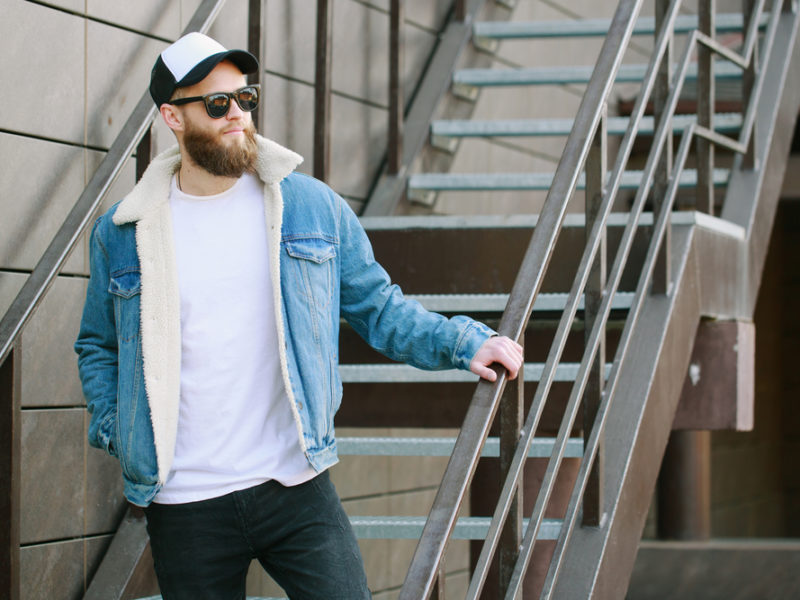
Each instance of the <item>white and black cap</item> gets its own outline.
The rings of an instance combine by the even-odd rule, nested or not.
[[[256,72],[258,68],[258,61],[255,56],[244,50],[227,50],[220,43],[205,35],[198,32],[192,32],[182,37],[165,49],[159,56],[151,71],[150,94],[157,106],[168,102],[176,88],[189,86],[199,82],[206,77],[213,68],[223,60],[230,60],[245,74]]]

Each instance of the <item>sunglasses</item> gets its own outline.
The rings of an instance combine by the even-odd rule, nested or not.
[[[257,108],[259,101],[260,84],[253,84],[241,88],[232,92],[215,92],[201,96],[190,97],[177,99],[171,102],[172,105],[182,105],[193,102],[202,101],[209,117],[216,119],[224,117],[229,111],[231,104],[231,99],[234,99],[242,111],[250,112]]]

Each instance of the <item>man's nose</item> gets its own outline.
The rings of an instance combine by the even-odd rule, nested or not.
[[[226,117],[228,120],[241,119],[243,118],[245,113],[239,106],[235,99],[231,98],[231,103],[228,111]]]

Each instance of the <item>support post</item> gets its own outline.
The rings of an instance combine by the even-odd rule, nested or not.
[[[604,110],[589,152],[586,163],[586,233],[587,239],[596,219],[604,197],[607,166],[607,118]],[[590,271],[585,290],[584,325],[586,342],[595,324],[602,300],[606,283],[607,263],[607,248],[606,233],[603,229],[598,251]],[[583,398],[583,430],[584,440],[588,441],[602,396],[605,381],[604,374],[606,347],[604,334],[591,367]],[[602,475],[604,459],[603,445],[601,444],[596,455],[583,497],[583,512],[582,523],[586,526],[599,526],[603,510],[602,493]]]
[[[499,460],[500,482],[505,480],[518,444],[524,419],[524,375],[522,367],[515,381],[508,383],[499,407],[500,429],[500,453]],[[519,482],[500,538],[498,551],[499,569],[499,596],[504,598],[518,557],[523,535],[523,492],[524,482]]]
[[[389,104],[389,125],[388,166],[387,170],[389,175],[397,175],[401,169],[403,157],[403,131],[404,109],[404,97],[402,81],[403,73],[404,39],[403,29],[405,6],[405,0],[391,0],[390,17]]]
[[[455,20],[459,22],[463,22],[466,18],[467,6],[467,0],[455,0],[455,4],[454,8],[455,12]]]
[[[709,431],[672,431],[665,452],[658,483],[658,534],[661,539],[690,540],[706,540],[710,538],[711,530],[710,502],[711,458],[711,437]]]
[[[743,71],[742,80],[742,113],[745,114],[749,105],[757,74],[758,62],[758,43],[754,44],[748,67]],[[753,127],[748,146],[747,151],[743,156],[742,163],[742,168],[751,170],[756,168],[755,148],[757,119],[753,123]],[[753,13],[756,4],[756,0],[742,0],[743,23],[742,27],[743,33],[748,31],[751,20],[756,17]]]
[[[258,59],[259,67],[258,71],[249,75],[248,79],[249,83],[256,84],[260,84],[262,81],[261,73],[263,69],[263,37],[262,8],[263,0],[249,0],[248,21],[248,51]],[[253,113],[252,118],[257,131],[262,132],[263,130],[262,116],[263,112],[258,108]]]
[[[0,483],[0,543],[0,597],[12,600],[19,600],[20,596],[20,459],[21,443],[20,386],[21,382],[20,369],[21,352],[18,345],[13,347],[10,353],[0,366]]]
[[[697,122],[699,126],[709,129],[713,129],[713,121],[715,89],[713,62],[713,52],[703,44],[698,44],[697,115]],[[697,136],[697,187],[696,210],[710,215],[714,215],[714,184],[713,180],[714,158],[714,149],[713,144],[702,136]],[[715,0],[700,0],[698,7],[698,19],[699,31],[713,39],[715,35]]]
[[[672,77],[673,47],[673,36],[670,32],[664,56],[660,64],[653,93],[654,113],[654,119],[657,128],[663,118],[668,118],[665,108],[670,89],[670,84]],[[673,161],[673,136],[671,132],[666,138],[665,145],[655,172],[655,179],[653,185],[653,213],[657,215],[666,197]],[[671,275],[670,262],[671,228],[667,227],[662,241],[653,275],[653,294],[668,294]],[[656,0],[655,7],[656,38],[664,24],[664,19],[671,3],[667,0]]]
[[[332,2],[328,0],[317,0],[315,96],[314,131],[314,160],[313,171],[314,177],[328,183],[330,171],[331,93],[331,56],[332,34]]]
[[[151,160],[152,154],[152,125],[151,125],[141,139],[137,146],[136,155],[136,165],[135,169],[136,173],[136,181],[138,182],[143,175]]]

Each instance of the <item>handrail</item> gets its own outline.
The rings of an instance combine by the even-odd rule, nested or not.
[[[697,43],[746,70],[755,63],[756,32],[765,0],[754,1],[741,56],[713,40],[713,33],[693,32],[669,90],[640,186],[596,315],[551,456],[505,596],[509,599],[517,598],[564,452],[565,442],[571,431],[609,315],[611,303],[618,287],[638,226],[638,221],[661,164],[661,154],[670,137],[670,121],[675,112],[681,87]],[[626,48],[642,2],[622,0],[619,5],[579,111],[513,289],[499,328],[501,333],[520,340],[563,222],[566,202],[585,163],[590,143],[598,128],[621,57]],[[673,0],[665,12],[645,78],[589,236],[540,381],[508,471],[494,515],[466,597],[479,597],[520,482],[528,448],[532,441],[571,324],[584,289],[645,109],[667,50],[681,0]],[[550,597],[589,477],[628,343],[654,272],[659,249],[666,232],[678,182],[693,140],[700,138],[743,155],[748,151],[764,77],[764,67],[757,70],[738,141],[695,123],[686,129],[658,213],[637,291],[637,304],[629,313],[612,372],[597,409],[567,513],[546,580],[543,597]],[[497,407],[504,380],[499,379],[494,386],[483,383],[477,387],[464,424],[429,517],[430,534],[421,539],[402,590],[400,598],[427,598],[430,591],[429,583],[438,571],[446,539],[437,539],[434,534],[447,535],[448,525],[460,508],[464,487],[468,486],[476,465],[466,460],[478,453]],[[768,60],[783,0],[773,0],[772,11],[763,44],[762,65]],[[473,411],[481,410],[489,422],[473,424]],[[459,495],[449,490],[450,485],[459,488]],[[488,388],[494,392],[487,405]]]
[[[618,6],[580,106],[544,204],[540,218],[525,255],[498,330],[502,334],[516,340],[521,340],[539,291],[566,213],[566,201],[576,189],[581,169],[589,152],[592,135],[600,120],[604,106],[634,27],[643,0],[623,0]],[[476,466],[505,383],[505,376],[500,376],[494,384],[480,382],[474,394],[427,522],[399,596],[400,600],[417,600],[430,596],[433,580],[441,562],[448,537]],[[542,380],[537,387],[543,394],[551,385],[560,350],[556,348],[548,356]],[[529,529],[537,526],[531,522]]]
[[[581,495],[588,479],[588,468],[596,454],[609,411],[609,407],[619,380],[619,373],[629,349],[633,330],[641,313],[648,286],[652,279],[658,252],[667,230],[670,214],[677,194],[679,177],[685,166],[691,145],[696,136],[705,136],[714,143],[720,142],[742,155],[746,153],[752,128],[740,130],[740,142],[734,143],[723,136],[708,136],[710,132],[692,122],[684,131],[663,203],[655,219],[651,240],[633,302],[619,344],[617,354],[607,381],[605,393],[594,422],[569,502],[564,523],[546,576],[543,597],[550,598],[562,563],[565,549],[576,522]],[[773,0],[772,9],[763,48],[763,65],[768,61],[775,36],[782,0]],[[758,103],[763,85],[765,69],[761,68],[757,75],[748,110]],[[676,74],[669,104],[669,115],[673,115],[682,81]],[[695,43],[704,43],[702,34],[695,32],[687,45],[686,64]],[[760,17],[764,0],[758,0],[753,10],[754,20]],[[754,48],[745,43],[746,50],[743,54],[748,63]],[[617,283],[621,273],[621,267],[616,277]],[[644,203],[637,207],[640,213]],[[607,302],[603,309],[608,312]],[[661,124],[666,125],[668,117]],[[592,338],[597,334],[593,330]],[[748,64],[742,64],[745,69]]]
[[[0,321],[0,364],[6,359],[22,330],[60,271],[72,250],[87,228],[93,215],[118,176],[139,141],[148,130],[156,114],[156,110],[149,92],[145,91],[104,158],[26,281]],[[193,31],[206,32],[217,16],[226,0],[203,0],[184,30],[184,34]]]

